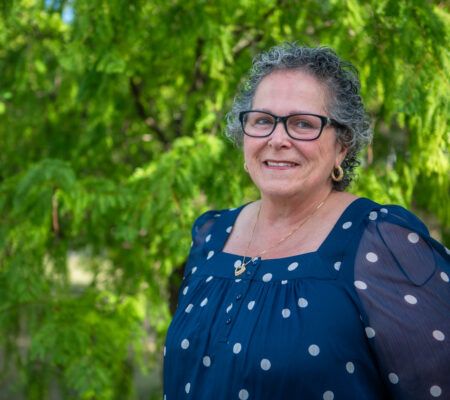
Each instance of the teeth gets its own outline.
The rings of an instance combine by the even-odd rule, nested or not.
[[[295,164],[294,163],[282,162],[278,162],[266,161],[266,163],[268,166],[279,167],[288,167],[295,166]]]

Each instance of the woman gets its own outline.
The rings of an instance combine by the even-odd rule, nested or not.
[[[372,137],[360,95],[356,71],[327,48],[306,48],[284,43],[255,58],[250,75],[228,116],[227,134],[243,146],[246,170],[262,195],[259,200],[237,209],[207,212],[198,218],[193,227],[193,242],[180,294],[178,308],[168,332],[165,350],[164,383],[165,399],[308,399],[405,399],[450,398],[450,271],[448,250],[431,238],[425,226],[413,215],[399,206],[383,206],[343,191],[351,180],[359,151]]]

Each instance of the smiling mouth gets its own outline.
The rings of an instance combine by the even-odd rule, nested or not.
[[[298,166],[298,164],[293,162],[283,161],[271,161],[267,160],[263,162],[266,166],[270,167],[279,168],[290,168]]]

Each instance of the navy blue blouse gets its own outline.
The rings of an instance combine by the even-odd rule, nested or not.
[[[253,259],[243,276],[236,278],[233,271],[241,262],[243,256],[222,252],[224,245],[242,208],[208,212],[199,217],[193,226],[193,241],[179,297],[178,307],[168,331],[164,353],[164,400],[193,399],[197,400],[296,399],[350,400],[355,399],[450,399],[450,251],[430,237],[426,227],[411,213],[399,206],[382,206],[363,198],[354,201],[343,213],[326,239],[317,251],[279,259]]]

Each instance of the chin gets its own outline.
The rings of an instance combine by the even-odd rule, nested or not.
[[[264,184],[266,185],[257,185],[261,195],[266,196],[272,197],[289,198],[299,194],[302,191],[300,187],[291,187],[285,182],[277,182],[276,184],[270,185]]]

